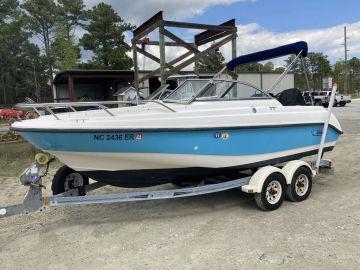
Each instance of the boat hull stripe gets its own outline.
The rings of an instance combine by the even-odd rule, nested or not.
[[[291,127],[302,126],[306,126],[323,125],[325,124],[320,122],[318,123],[306,123],[292,124],[272,125],[250,126],[242,126],[204,127],[200,127],[166,128],[163,127],[159,128],[101,128],[97,129],[93,128],[76,129],[72,129],[44,128],[24,128],[10,127],[10,130],[20,132],[37,132],[44,133],[42,132],[51,133],[92,133],[96,132],[101,133],[127,132],[167,132],[190,131],[199,131],[224,130],[238,130],[242,129],[277,128]],[[329,126],[340,134],[343,134],[343,132],[333,125],[329,124]]]

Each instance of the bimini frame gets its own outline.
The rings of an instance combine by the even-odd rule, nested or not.
[[[300,58],[302,68],[305,75],[306,80],[309,92],[310,88],[305,65],[303,58],[307,56],[308,50],[307,43],[303,41],[299,41],[294,43],[285,45],[270,49],[244,55],[234,58],[223,67],[219,72],[215,74],[213,78],[198,91],[197,96],[194,96],[188,103],[193,102],[208,86],[210,84],[225,71],[230,72],[234,72],[236,67],[240,65],[254,62],[258,62],[280,57],[290,55],[295,55],[295,57],[284,71],[275,81],[269,89],[264,92],[270,93],[279,83],[291,69]],[[312,104],[313,106],[313,102],[311,98]]]

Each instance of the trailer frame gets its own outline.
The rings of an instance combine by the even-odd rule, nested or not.
[[[120,193],[93,195],[85,195],[86,193],[100,188],[107,185],[103,183],[95,182],[88,185],[67,191],[60,194],[49,196],[44,196],[43,191],[42,178],[39,173],[42,166],[45,166],[35,161],[31,166],[27,168],[21,176],[21,180],[25,185],[30,186],[22,203],[0,208],[0,218],[20,214],[27,214],[33,212],[40,212],[48,208],[65,206],[80,205],[85,205],[122,202],[132,202],[154,200],[182,198],[214,193],[234,189],[240,189],[250,183],[252,174],[235,179],[219,182],[214,181],[212,184],[203,184],[196,186],[166,190],[147,191]],[[331,161],[327,160],[321,160],[319,173],[332,174],[333,172],[331,165]],[[309,162],[309,164],[314,169],[315,161]],[[256,193],[252,191],[246,193]],[[278,167],[268,166],[269,167],[277,168]]]

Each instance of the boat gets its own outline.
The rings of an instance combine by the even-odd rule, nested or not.
[[[138,101],[138,106],[133,106],[110,108],[106,106],[117,102],[91,103],[60,103],[30,104],[35,108],[43,107],[50,113],[35,119],[27,120],[14,123],[10,128],[18,132],[35,147],[56,157],[67,166],[82,175],[107,184],[126,187],[141,187],[181,181],[198,181],[207,177],[230,174],[249,169],[255,170],[264,166],[278,164],[316,154],[319,148],[323,128],[328,114],[324,107],[299,105],[285,106],[267,92],[247,83],[235,80],[225,79],[218,76],[225,70],[233,71],[237,65],[257,61],[261,61],[295,53],[296,58],[305,57],[307,53],[307,44],[302,41],[268,50],[241,56],[232,60],[212,79],[187,79],[163,100],[152,100]],[[331,151],[342,133],[341,126],[333,113],[330,118],[323,151]],[[57,114],[52,112],[51,107],[62,106],[70,108],[72,112]],[[98,106],[100,110],[76,111],[76,106]]]

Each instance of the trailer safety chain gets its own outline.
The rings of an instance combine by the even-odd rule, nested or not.
[[[41,178],[46,176],[48,174],[49,168],[50,163],[54,161],[55,159],[56,158],[51,158],[46,164],[46,168],[44,174],[40,175]]]

